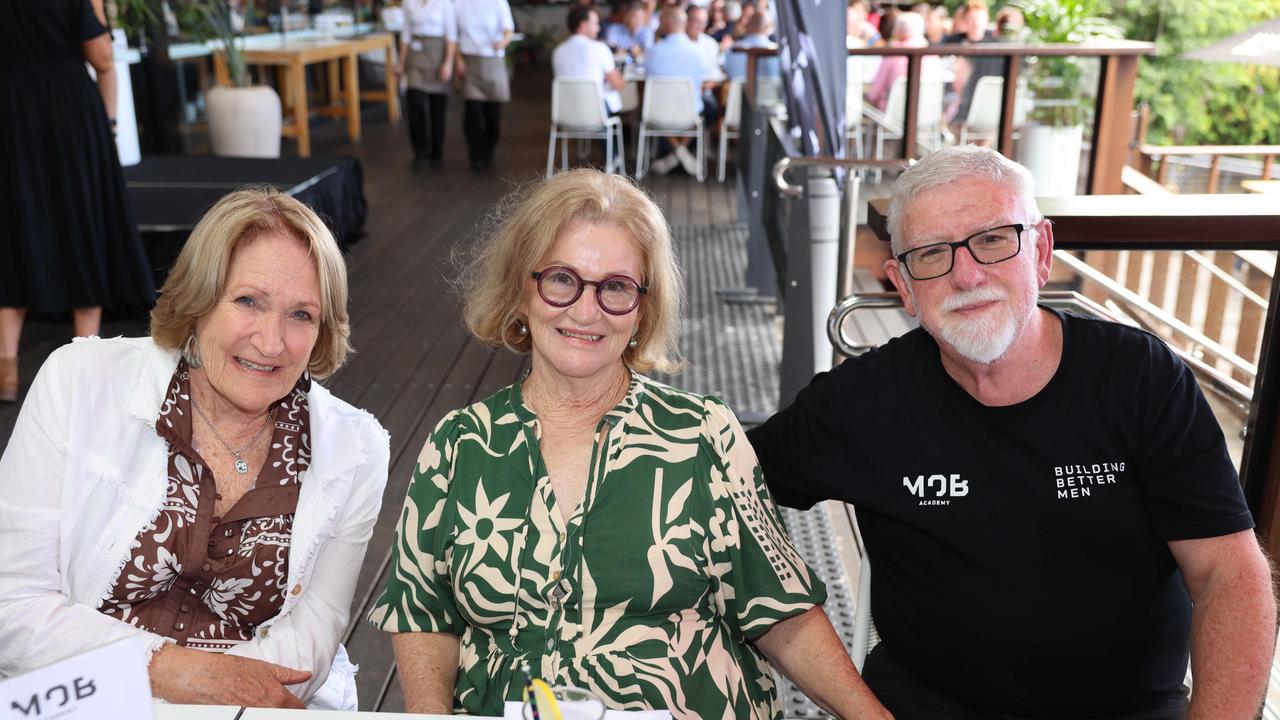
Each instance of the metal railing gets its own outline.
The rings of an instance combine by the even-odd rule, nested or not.
[[[826,326],[828,338],[837,352],[847,357],[854,357],[879,345],[879,342],[860,342],[846,335],[847,321],[854,312],[875,309],[901,309],[903,305],[899,294],[891,292],[860,293],[849,296],[836,305],[828,316]],[[1039,297],[1040,303],[1053,308],[1073,311],[1121,323],[1142,327],[1142,323],[1120,308],[1107,307],[1075,291],[1042,291]],[[1245,408],[1252,402],[1253,392],[1250,388],[1218,370],[1195,355],[1179,346],[1170,344],[1170,349],[1195,370],[1211,379],[1216,385],[1215,389]],[[1114,291],[1116,299],[1145,313],[1166,315],[1117,283],[1106,279],[1108,290]],[[1211,341],[1187,327],[1187,337],[1209,349]],[[1058,254],[1068,255],[1062,251],[1056,251],[1055,258],[1062,259]],[[1219,346],[1218,351],[1227,354],[1232,354]],[[1078,259],[1071,257],[1078,264]]]
[[[1133,309],[1150,316],[1169,328],[1173,333],[1190,341],[1215,357],[1225,361],[1251,378],[1256,378],[1257,366],[1241,357],[1216,341],[1201,333],[1179,319],[1070,253],[1059,250],[1054,252],[1054,258],[1081,276],[1103,287],[1111,298]]]
[[[968,45],[945,45],[920,48],[860,48],[847,50],[848,56],[905,56],[907,60],[905,104],[902,131],[902,158],[918,158],[917,135],[924,58],[932,56],[979,57],[1001,57],[1004,61],[1000,119],[996,136],[996,147],[1006,155],[1012,155],[1015,126],[1017,92],[1023,61],[1029,58],[1066,56],[1098,58],[1097,82],[1086,173],[1086,188],[1089,193],[1118,193],[1122,191],[1121,172],[1129,155],[1132,136],[1131,114],[1139,57],[1155,54],[1156,46],[1152,43],[1119,40],[1078,45],[1065,44],[1025,45],[1010,43],[987,43]],[[779,54],[774,48],[753,48],[743,51],[747,56],[746,105],[756,106],[755,83],[758,60]],[[892,160],[871,161],[868,167],[884,167]]]

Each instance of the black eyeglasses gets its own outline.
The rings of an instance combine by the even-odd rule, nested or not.
[[[533,271],[531,275],[536,281],[540,297],[548,304],[554,307],[567,307],[577,302],[587,285],[594,286],[596,301],[604,312],[614,315],[625,315],[635,309],[647,288],[626,275],[610,275],[599,281],[584,280],[571,268],[560,266],[552,266],[540,271]]]
[[[967,248],[975,261],[981,264],[995,264],[1011,259],[1020,252],[1020,240],[1022,231],[1034,227],[1021,224],[1010,224],[983,230],[957,242],[942,242],[923,245],[895,256],[906,269],[909,276],[915,280],[925,280],[937,278],[950,273],[954,266],[955,252],[962,247]]]

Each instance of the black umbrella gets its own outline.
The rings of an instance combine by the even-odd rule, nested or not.
[[[1269,21],[1247,31],[1227,38],[1207,47],[1183,54],[1181,58],[1208,61],[1280,66],[1280,19]]]

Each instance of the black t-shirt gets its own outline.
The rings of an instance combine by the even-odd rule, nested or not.
[[[945,374],[934,340],[920,328],[815,378],[791,406],[748,434],[777,501],[800,508],[832,497],[854,504],[874,570],[871,607],[878,631],[891,654],[930,685],[979,711],[1031,717],[1076,718],[1161,706],[1182,687],[1188,654],[1190,601],[1166,541],[1226,535],[1253,525],[1220,429],[1191,372],[1158,338],[1126,326],[1054,312],[1062,320],[1064,349],[1059,368],[1044,389],[1025,402],[1005,407],[984,407]]]

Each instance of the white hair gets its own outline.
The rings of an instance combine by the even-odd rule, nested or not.
[[[909,205],[923,192],[958,181],[976,179],[989,181],[1006,186],[1014,193],[1018,203],[1025,212],[1024,222],[1033,222],[1042,219],[1035,198],[1034,178],[1026,168],[991,149],[968,144],[943,148],[928,154],[899,176],[894,185],[891,196],[887,223],[893,255],[902,252],[904,240],[901,235],[903,219]]]
[[[913,12],[904,12],[898,14],[893,27],[893,40],[916,40],[924,37],[925,25],[924,19],[920,14]]]

